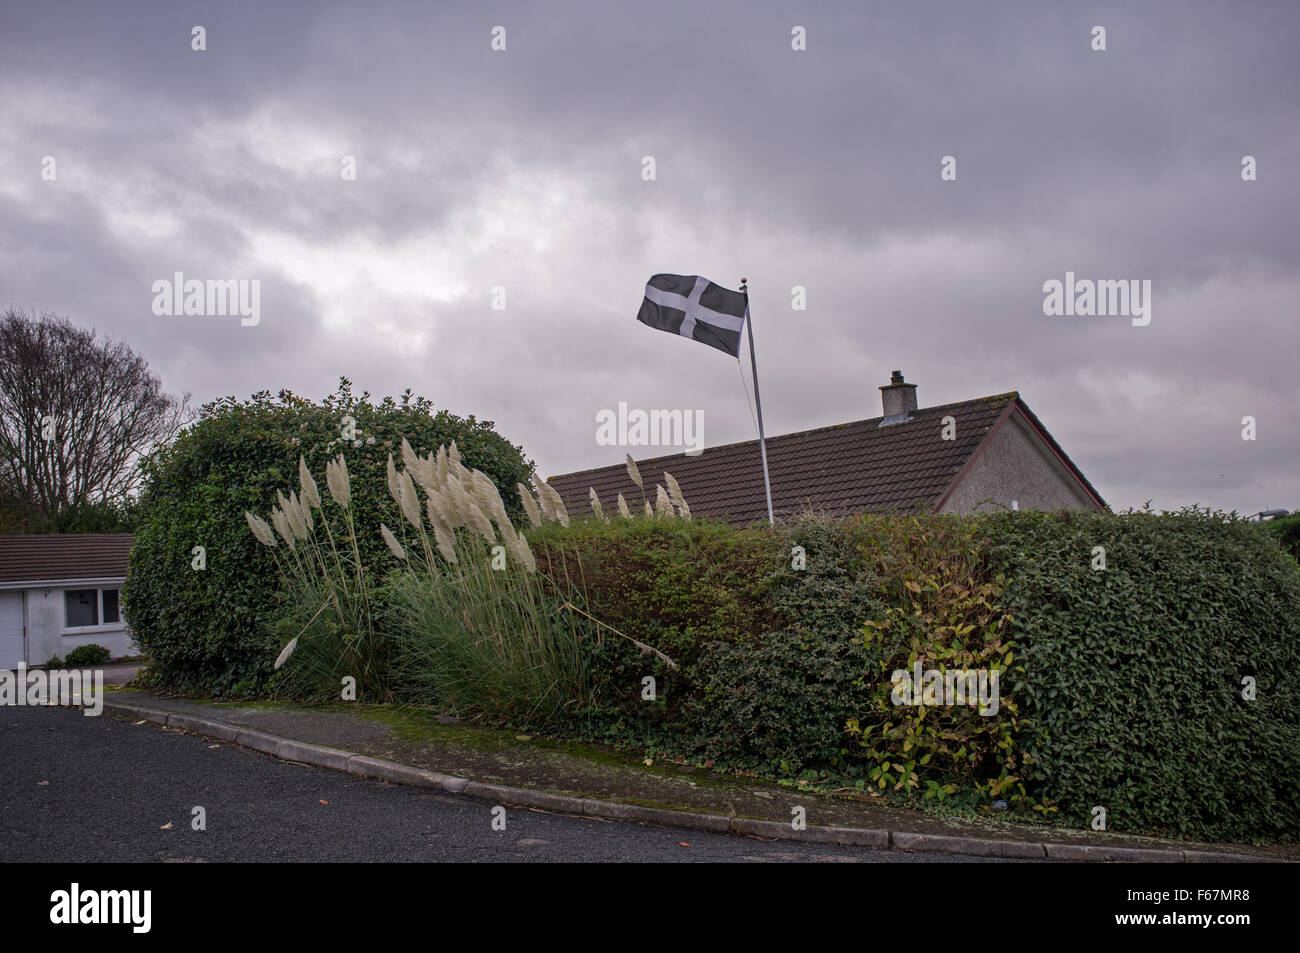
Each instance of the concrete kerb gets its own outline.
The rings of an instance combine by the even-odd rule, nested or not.
[[[286,760],[385,781],[441,790],[507,805],[528,807],[591,818],[635,821],[690,830],[918,852],[952,853],[1003,858],[1104,862],[1172,863],[1260,862],[1272,859],[1222,852],[1039,843],[821,825],[796,829],[786,822],[687,812],[477,782],[325,746],[315,745],[191,715],[106,701],[104,709],[139,720],[145,720],[227,741]]]

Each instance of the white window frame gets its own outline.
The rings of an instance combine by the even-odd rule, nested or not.
[[[121,584],[101,585],[69,586],[62,589],[61,595],[64,611],[64,621],[61,634],[67,636],[104,632],[119,631],[125,628],[121,610]],[[82,591],[93,588],[97,595],[97,617],[102,622],[91,626],[68,626],[67,593],[74,591]],[[108,588],[118,591],[118,618],[116,622],[104,623],[103,594]]]

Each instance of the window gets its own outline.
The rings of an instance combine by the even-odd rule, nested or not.
[[[120,624],[119,599],[119,591],[117,588],[65,590],[65,630],[116,626]]]

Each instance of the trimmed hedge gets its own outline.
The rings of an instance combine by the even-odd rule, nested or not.
[[[615,638],[591,647],[589,662],[600,687],[598,704],[573,714],[568,730],[591,740],[612,741],[763,775],[877,787],[884,736],[889,785],[914,801],[938,795],[988,810],[994,796],[1073,827],[1089,827],[1095,806],[1106,808],[1108,829],[1229,840],[1275,838],[1299,833],[1291,788],[1300,771],[1300,700],[1292,674],[1300,670],[1300,581],[1294,561],[1245,521],[1192,509],[1178,514],[1018,512],[978,517],[868,517],[744,531],[695,521],[585,522],[530,534],[556,574],[583,583],[592,615],[671,654],[682,666],[674,672]],[[1002,710],[987,720],[965,710],[930,709],[929,719],[886,705],[889,670],[916,658],[1003,665]],[[873,713],[885,732],[861,743],[845,730]],[[660,695],[653,704],[641,699],[641,678],[654,674]],[[790,569],[791,545],[806,545],[807,569]],[[1248,675],[1258,687],[1253,701],[1242,697]]]
[[[338,392],[318,404],[283,391],[275,398],[264,391],[243,402],[229,397],[204,405],[198,420],[148,461],[123,599],[125,615],[149,663],[148,680],[174,690],[223,695],[253,694],[267,689],[279,646],[273,627],[280,581],[271,552],[253,538],[243,517],[246,510],[265,516],[278,491],[297,488],[300,454],[319,478],[326,460],[344,452],[351,478],[353,513],[361,532],[367,565],[378,578],[394,563],[377,530],[382,521],[396,528],[402,520],[388,493],[385,474],[388,453],[400,460],[400,442],[405,436],[417,452],[427,453],[455,439],[464,463],[489,475],[509,505],[519,506],[515,483],[529,481],[533,467],[521,451],[494,431],[492,423],[433,410],[427,400],[406,394],[373,404],[368,393],[355,397],[347,380],[342,378]],[[343,417],[355,419],[355,441],[342,441]],[[205,547],[206,569],[193,568],[195,546]]]
[[[1056,800],[1066,822],[1085,827],[1095,806],[1105,807],[1109,828],[1240,840],[1298,832],[1293,784],[1300,775],[1300,584],[1294,563],[1248,523],[1193,509],[1176,514],[1016,513],[985,517],[990,563],[1009,577],[1001,600],[1013,615],[1015,636],[1024,653],[1026,708],[1033,723],[1031,786]],[[1243,699],[1245,678],[1255,679],[1256,698]],[[1105,570],[1095,568],[1094,547],[1104,547]]]

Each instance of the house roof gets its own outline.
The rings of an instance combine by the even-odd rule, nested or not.
[[[133,538],[132,534],[68,534],[64,535],[20,535],[0,536],[0,585],[25,582],[46,582],[125,577]]]
[[[835,514],[863,511],[932,512],[960,476],[988,434],[1017,407],[1100,504],[1096,492],[1014,392],[918,410],[905,423],[880,427],[881,417],[768,438],[767,451],[774,514],[786,517],[809,507]],[[682,453],[636,462],[653,503],[653,488],[666,469],[676,478],[693,514],[744,524],[765,520],[767,512],[758,440],[708,448],[695,458]],[[612,508],[619,491],[634,508],[641,506],[642,493],[627,475],[625,465],[620,464],[552,477],[548,482],[559,492],[571,514],[590,512],[589,488],[595,489],[605,507]],[[955,440],[940,439],[945,415],[956,419]]]

